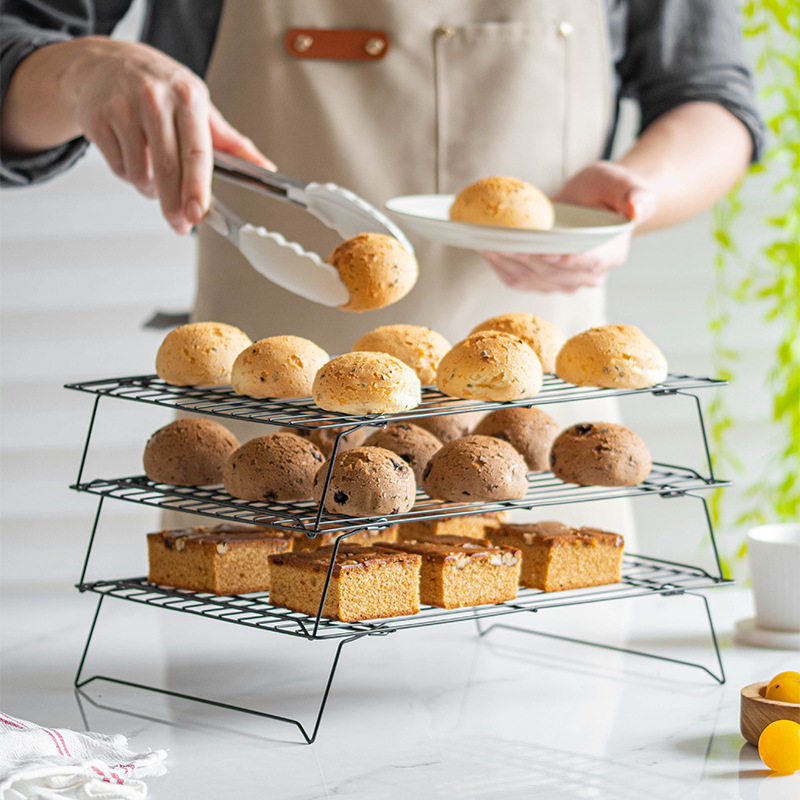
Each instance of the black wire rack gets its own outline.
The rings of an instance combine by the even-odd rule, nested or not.
[[[402,413],[361,417],[324,411],[307,398],[295,400],[259,400],[234,394],[229,387],[200,388],[170,386],[153,375],[70,383],[66,388],[93,394],[95,398],[74,490],[100,496],[78,588],[100,596],[75,679],[76,690],[95,680],[104,680],[257,715],[295,725],[308,744],[315,740],[343,645],[366,636],[384,636],[405,629],[474,620],[481,637],[496,627],[513,627],[494,622],[487,628],[481,626],[482,619],[565,606],[660,595],[696,595],[704,604],[718,672],[700,664],[660,655],[521,628],[525,632],[698,667],[723,684],[725,677],[708,602],[697,590],[731,583],[723,575],[704,491],[728,484],[714,476],[700,402],[695,390],[722,385],[724,381],[671,374],[662,384],[645,389],[603,389],[573,386],[549,374],[539,395],[510,403],[456,400],[426,386],[419,407]],[[453,503],[431,499],[420,490],[411,511],[377,517],[346,517],[325,511],[323,502],[255,502],[236,499],[219,487],[186,487],[154,482],[143,476],[82,481],[83,473],[100,398],[110,397],[219,417],[301,429],[336,428],[330,466],[343,436],[356,428],[428,416],[490,411],[501,407],[542,405],[636,394],[663,396],[685,395],[694,399],[708,468],[707,477],[692,468],[656,462],[648,479],[633,487],[580,486],[563,482],[549,472],[529,473],[526,496],[517,500],[482,503]],[[322,617],[322,612],[340,543],[357,531],[439,518],[636,496],[695,497],[702,502],[718,574],[714,575],[697,567],[636,555],[626,555],[620,583],[553,593],[521,588],[516,599],[501,604],[447,610],[425,606],[415,616],[347,623]],[[313,728],[307,728],[298,720],[152,686],[101,675],[81,678],[103,600],[108,597],[313,640],[335,640],[337,647]],[[268,592],[222,597],[149,584],[144,577],[86,582],[85,576],[105,498],[218,518],[244,524],[264,525],[313,535],[336,533],[317,615],[309,615],[270,605]],[[321,494],[324,498],[332,474],[330,468]]]

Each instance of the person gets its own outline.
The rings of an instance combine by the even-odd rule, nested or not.
[[[99,147],[114,172],[160,202],[164,216],[178,234],[198,229],[198,273],[194,317],[235,323],[255,339],[286,332],[306,336],[332,352],[346,351],[363,332],[384,323],[403,322],[430,326],[455,342],[490,315],[523,310],[552,321],[569,335],[605,321],[603,286],[609,273],[627,259],[630,234],[582,254],[481,254],[414,240],[421,271],[417,287],[399,303],[368,315],[347,314],[302,300],[263,280],[227,241],[200,223],[211,198],[212,147],[305,179],[339,183],[379,206],[390,196],[458,190],[480,177],[501,173],[528,180],[559,201],[610,209],[634,219],[638,232],[674,224],[709,206],[730,188],[761,149],[763,133],[740,40],[735,4],[724,0],[470,0],[322,0],[148,3],[141,44],[107,39],[129,2],[3,2],[2,65],[2,184],[17,185],[45,179],[76,162],[89,140]],[[300,210],[216,181],[213,193],[249,221],[263,224],[326,256],[336,237]],[[629,150],[612,162],[610,156],[622,96],[635,97],[641,109],[641,131]],[[592,400],[594,419],[610,418],[615,411]],[[317,48],[333,41],[333,52]]]

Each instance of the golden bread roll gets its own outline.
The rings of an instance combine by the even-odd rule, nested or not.
[[[609,388],[646,388],[661,382],[667,377],[667,362],[661,350],[637,327],[630,325],[606,325],[589,329],[570,338],[559,351],[556,362],[556,374],[563,380],[573,384]]]
[[[412,468],[392,451],[379,447],[365,446],[349,450],[336,456],[324,504],[326,511],[358,517],[407,512],[415,503],[416,484]],[[319,469],[315,477],[313,491],[315,501],[321,501],[329,466],[327,461]]]
[[[414,370],[395,357],[385,353],[357,351],[343,354],[332,359],[318,371],[313,383],[312,394],[315,403],[322,409],[350,414],[370,414],[393,413],[409,410],[419,405],[421,398],[421,384]]]
[[[329,355],[309,339],[291,335],[283,335],[263,339],[242,350],[234,361],[231,372],[231,383],[235,393],[260,398],[297,398],[310,396],[314,377],[319,368],[329,360]]]
[[[641,483],[650,473],[652,466],[652,458],[643,440],[632,429],[613,423],[595,422],[576,424],[561,432],[552,445],[550,453],[550,468],[557,477],[564,481],[581,485],[622,486],[632,486]]]
[[[472,435],[450,441],[432,456],[423,473],[424,489],[430,497],[455,502],[508,500],[522,498],[527,490],[527,469],[523,456],[507,442],[493,437],[477,435]]]
[[[437,386],[442,393],[455,397],[491,401],[511,401],[533,396],[540,391],[542,384],[542,367],[538,357],[531,347],[514,335],[499,331],[482,331],[470,335],[452,348],[443,358],[437,371]]]
[[[554,222],[554,211],[551,202],[541,191],[531,184],[513,177],[493,176],[481,179],[466,187],[456,195],[449,212],[451,220],[479,224],[542,230],[552,229]]]
[[[407,294],[415,285],[418,274],[418,267],[415,257],[395,237],[377,233],[362,233],[341,243],[328,257],[327,262],[336,268],[350,295],[348,302],[338,307],[344,310],[358,312],[382,308],[396,302]]]
[[[357,340],[351,349],[355,351],[365,351],[384,352],[396,357],[414,369],[423,385],[430,385],[435,382],[436,370],[441,359],[452,345],[440,334],[430,328],[407,324],[393,324],[381,326],[367,333]]]
[[[150,436],[144,450],[143,463],[145,473],[152,481],[189,486],[214,485],[222,482],[223,466],[229,455],[239,447],[239,441],[226,427],[215,421],[198,417],[177,420],[159,429]]]
[[[499,315],[488,319],[473,328],[472,333],[484,330],[497,330],[513,334],[521,339],[529,345],[539,357],[544,372],[553,373],[555,369],[556,356],[566,340],[564,333],[554,324],[526,312],[517,312]]]
[[[250,338],[238,328],[224,323],[214,322],[196,322],[183,325],[167,334],[158,350],[156,358],[156,372],[161,379],[173,385],[220,386],[230,384],[232,365],[241,351],[252,344]]]
[[[229,456],[223,467],[223,482],[226,490],[234,497],[249,500],[274,501],[299,501],[311,498],[314,475],[325,457],[311,441],[290,433],[278,432],[271,434],[255,437],[242,445]]]

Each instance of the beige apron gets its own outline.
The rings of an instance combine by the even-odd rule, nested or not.
[[[308,180],[332,181],[353,190],[379,207],[393,195],[455,191],[480,177],[500,173],[524,178],[552,194],[570,174],[601,157],[612,114],[611,65],[603,0],[237,0],[225,4],[207,79],[213,101],[229,121],[251,138],[282,172]],[[419,283],[405,299],[385,309],[357,315],[313,304],[266,281],[223,237],[200,225],[198,283],[194,318],[220,320],[239,326],[254,339],[290,333],[310,338],[332,353],[348,351],[357,338],[377,325],[401,322],[430,326],[455,343],[487,316],[525,310],[558,324],[569,335],[604,321],[603,290],[585,288],[574,294],[524,292],[506,287],[477,253],[413,239],[420,267]],[[326,256],[338,242],[337,236],[302,211],[217,180],[213,191],[247,220],[268,227]],[[291,28],[368,29],[385,31],[391,42],[385,58],[375,61],[294,59],[285,49],[284,36]],[[584,419],[609,419],[617,412],[602,400],[584,407],[556,410],[563,424]],[[617,512],[608,522],[618,530],[629,527]],[[602,524],[594,513],[574,521]]]

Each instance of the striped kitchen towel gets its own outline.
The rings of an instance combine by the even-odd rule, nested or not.
[[[140,754],[133,753],[127,746],[127,738],[121,734],[111,736],[93,732],[78,732],[61,728],[46,728],[0,712],[0,800],[135,800],[146,797],[147,787],[141,778],[161,775],[167,772],[163,762],[166,757],[164,749]]]

